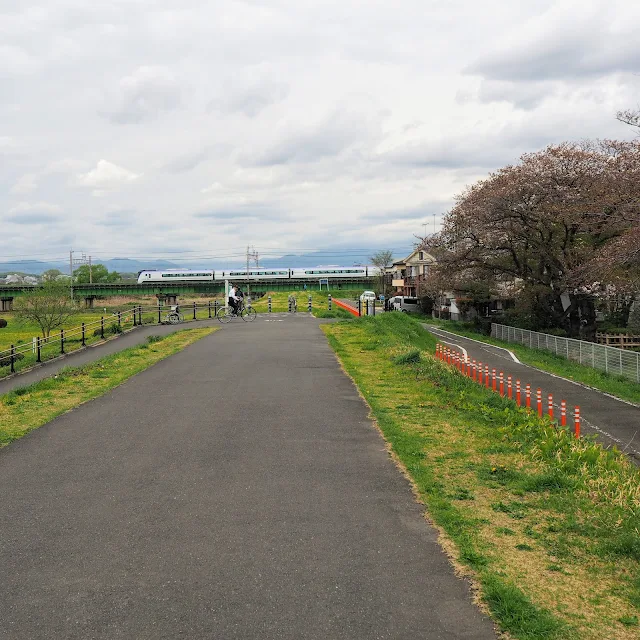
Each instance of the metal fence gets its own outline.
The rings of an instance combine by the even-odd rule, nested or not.
[[[619,375],[640,383],[640,353],[590,342],[551,335],[499,324],[491,323],[491,336],[498,339],[513,343],[519,343],[531,348],[545,350],[587,366],[615,375]]]

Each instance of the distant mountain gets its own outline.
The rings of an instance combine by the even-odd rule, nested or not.
[[[101,261],[96,260],[94,262],[102,264],[110,271],[115,271],[119,273],[136,273],[144,269],[164,270],[180,268],[184,267],[185,265],[163,260],[149,260],[141,261],[136,259],[122,258],[112,258],[112,259]]]
[[[337,251],[327,250],[300,254],[289,254],[276,258],[265,257],[259,260],[260,266],[270,268],[285,268],[323,266],[349,266],[369,263],[369,256],[365,250],[359,251]],[[154,269],[161,270],[186,268],[191,269],[205,269],[240,268],[246,264],[242,259],[195,261],[183,260],[176,262],[160,259],[141,260],[134,258],[116,258],[104,260],[93,259],[94,264],[102,264],[110,271],[115,271],[119,273],[136,273],[144,269]],[[50,269],[58,269],[65,274],[69,274],[69,262],[49,262],[34,260],[17,260],[19,261],[0,262],[0,275],[8,273],[18,273],[34,275],[40,275]],[[394,258],[403,258],[411,252],[411,248],[407,248],[406,251],[398,253]]]
[[[69,266],[67,262],[66,269],[64,264],[52,262],[46,262],[34,260],[17,260],[19,261],[4,262],[0,262],[0,274],[9,273],[18,273],[34,275],[40,275],[50,269],[58,269],[64,273],[68,273]]]

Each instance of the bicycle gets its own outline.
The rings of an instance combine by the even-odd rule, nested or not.
[[[184,321],[184,315],[179,311],[178,307],[174,307],[168,312],[166,314],[163,319],[163,324],[178,324]]]
[[[217,319],[222,323],[229,323],[233,317],[238,317],[247,322],[253,321],[257,316],[257,312],[251,306],[245,307],[244,303],[239,303],[238,312],[236,312],[229,306],[220,307],[216,315]]]

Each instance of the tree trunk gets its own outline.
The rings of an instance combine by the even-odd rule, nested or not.
[[[580,338],[587,341],[595,342],[596,338],[596,332],[597,328],[596,323],[596,312],[594,299],[590,297],[582,297],[579,302],[580,320]]]

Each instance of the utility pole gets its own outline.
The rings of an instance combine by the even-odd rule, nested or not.
[[[73,286],[73,250],[70,250],[69,262],[70,266],[70,293],[72,302],[74,297]]]
[[[92,258],[93,257],[89,256],[88,261],[89,270],[89,274],[90,284],[92,284]]]
[[[250,281],[249,266],[250,260],[254,260],[257,268],[258,264],[258,253],[256,252],[254,247],[251,247],[251,251],[249,245],[247,245],[246,258],[246,264],[247,286],[247,298],[250,303],[250,288],[249,279]]]

